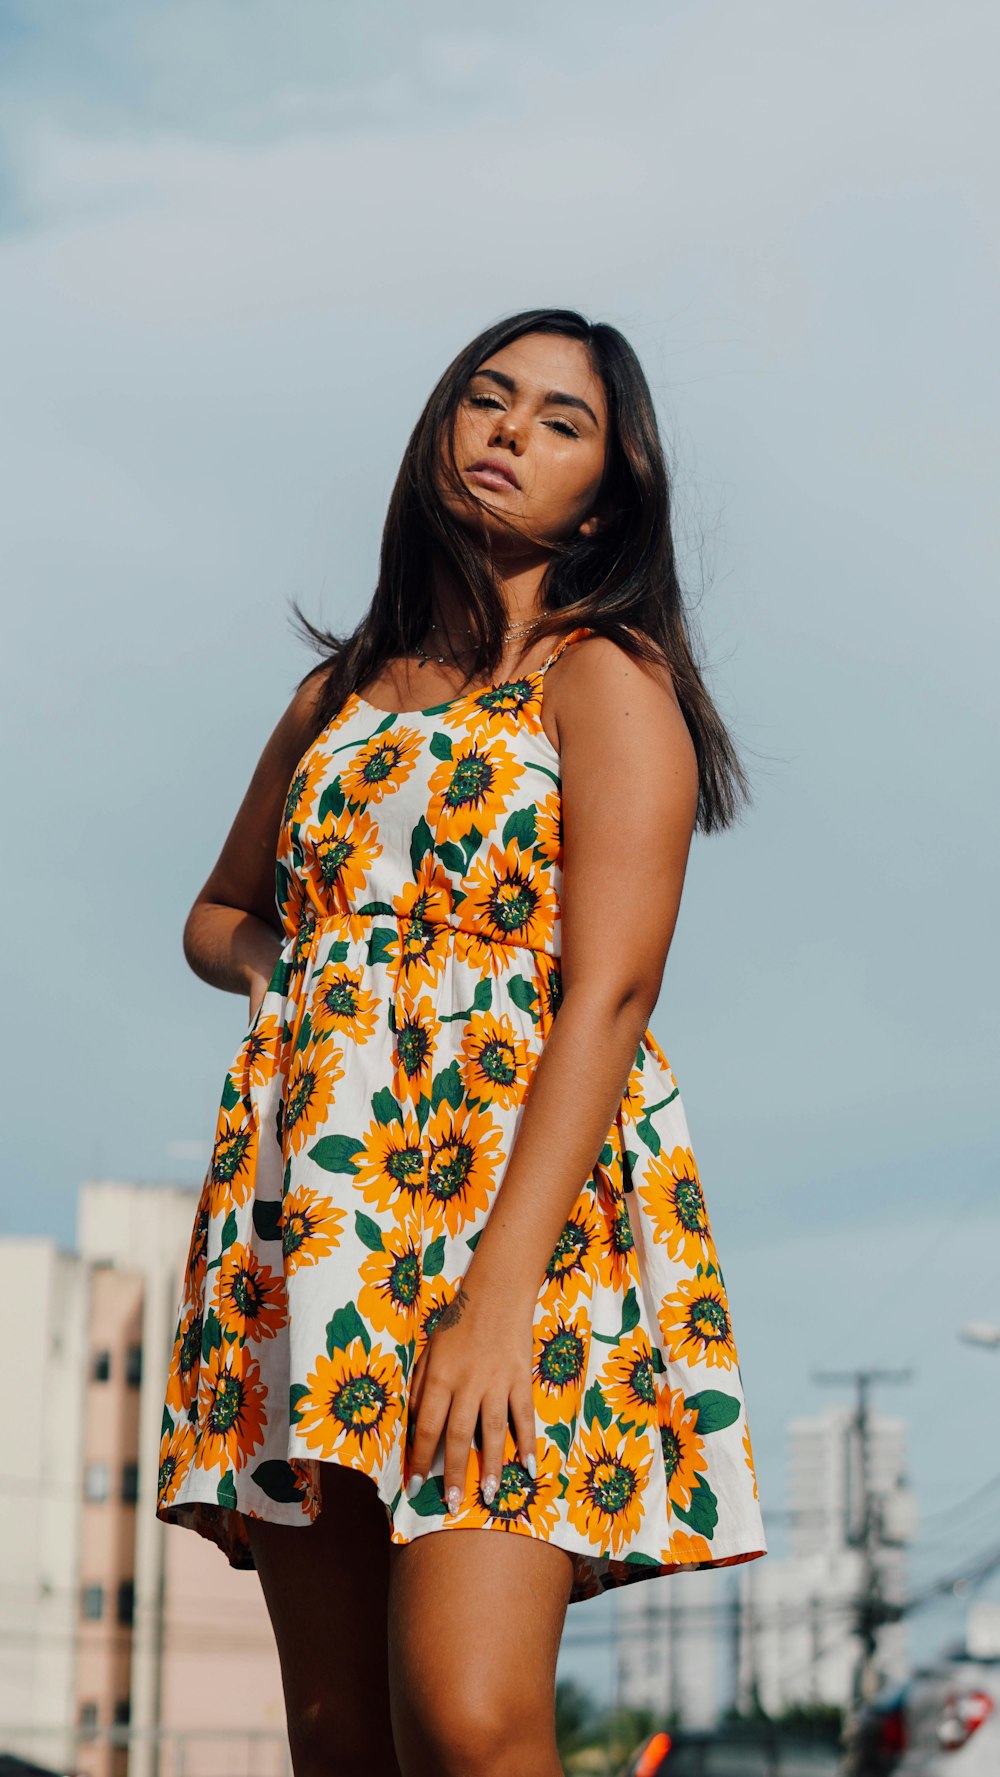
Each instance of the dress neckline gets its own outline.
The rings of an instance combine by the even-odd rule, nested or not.
[[[357,692],[351,694],[356,704],[378,715],[395,719],[417,716],[428,716],[441,714],[466,702],[471,702],[505,686],[534,681],[542,676],[548,661],[534,671],[521,674],[516,677],[499,680],[470,693],[465,693],[428,707],[403,710],[390,710],[372,703]]]

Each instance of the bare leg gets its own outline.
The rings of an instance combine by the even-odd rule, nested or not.
[[[385,1509],[369,1478],[330,1463],[320,1467],[323,1506],[312,1526],[288,1526],[250,1519],[246,1525],[278,1649],[295,1777],[400,1777],[392,1740],[387,1667],[387,1618],[389,1531]]]
[[[572,1558],[557,1546],[516,1534],[480,1529],[455,1529],[427,1534],[407,1545],[390,1548],[389,1668],[395,1741],[402,1777],[562,1777],[553,1728],[556,1660],[572,1579]]]

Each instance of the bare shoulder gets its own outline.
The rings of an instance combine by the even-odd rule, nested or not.
[[[678,763],[697,773],[694,746],[680,706],[669,664],[664,659],[649,663],[629,653],[627,649],[603,635],[589,635],[569,645],[547,677],[545,698],[558,731],[561,751],[583,739],[602,745],[646,745],[656,751],[667,748]]]

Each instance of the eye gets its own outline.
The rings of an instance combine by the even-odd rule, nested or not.
[[[478,407],[486,407],[503,408],[503,402],[495,395],[473,393],[468,396],[469,404]]]
[[[576,428],[569,422],[562,420],[549,420],[544,423],[562,436],[578,439],[580,435]]]

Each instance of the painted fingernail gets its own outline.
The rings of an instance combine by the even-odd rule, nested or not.
[[[495,1497],[498,1486],[498,1477],[494,1474],[489,1474],[484,1480],[481,1491],[484,1504],[489,1506]]]
[[[418,1473],[414,1473],[407,1484],[406,1493],[408,1498],[412,1499],[418,1494],[424,1483],[424,1476]]]
[[[452,1487],[448,1492],[447,1496],[448,1510],[449,1514],[453,1515],[458,1512],[461,1499],[461,1493],[459,1487]]]
[[[533,1481],[536,1477],[537,1466],[535,1453],[529,1453],[525,1459],[524,1466]]]

